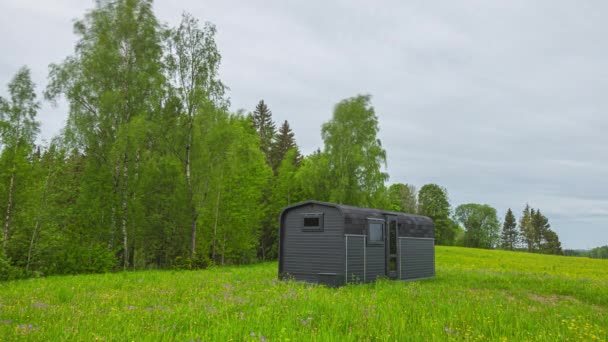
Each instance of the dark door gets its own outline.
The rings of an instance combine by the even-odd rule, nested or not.
[[[398,267],[397,238],[397,221],[395,216],[387,216],[387,224],[386,245],[386,274],[389,278],[396,279],[398,276]]]

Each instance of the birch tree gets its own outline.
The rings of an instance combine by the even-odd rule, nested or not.
[[[190,210],[190,253],[192,258],[196,255],[197,224],[199,215],[194,196],[195,195],[192,165],[192,157],[197,157],[193,142],[195,123],[206,125],[210,123],[194,119],[204,111],[212,111],[216,108],[225,108],[229,105],[225,95],[226,86],[219,80],[218,74],[221,58],[215,42],[216,27],[210,23],[205,23],[201,28],[199,21],[189,14],[184,14],[178,27],[166,31],[164,40],[167,51],[165,62],[170,83],[170,92],[179,99],[179,112],[176,122],[175,143],[177,147],[175,151],[182,164],[188,190],[188,206]]]
[[[30,76],[30,72],[27,67],[23,67],[16,74],[8,86],[9,99],[0,98],[0,139],[2,150],[2,180],[6,185],[6,196],[4,200],[4,206],[2,244],[2,248],[5,253],[11,236],[12,222],[14,216],[16,187],[22,172],[22,166],[27,164],[26,157],[31,153],[39,128],[39,123],[35,120],[40,103],[36,100],[35,87]]]
[[[379,193],[384,191],[384,183],[388,178],[388,174],[382,171],[382,166],[386,167],[386,152],[377,136],[379,131],[378,120],[374,109],[370,103],[371,97],[367,95],[360,95],[340,102],[335,106],[333,116],[331,120],[323,124],[321,133],[324,143],[324,152],[329,163],[329,178],[332,184],[330,192],[330,200],[339,203],[362,206],[374,206]]]
[[[84,19],[77,21],[73,27],[79,39],[74,54],[60,64],[51,65],[50,82],[46,92],[47,98],[53,100],[64,94],[70,104],[67,132],[75,144],[88,156],[88,167],[94,169],[89,180],[99,183],[95,190],[105,198],[104,203],[109,203],[110,212],[106,212],[107,208],[100,208],[89,223],[95,227],[107,217],[111,217],[111,222],[106,229],[108,233],[108,246],[114,249],[115,233],[119,230],[121,237],[122,263],[125,268],[129,266],[129,202],[133,197],[131,177],[138,162],[144,142],[131,140],[128,124],[137,117],[154,118],[158,114],[162,96],[161,90],[164,83],[161,66],[162,50],[158,23],[152,11],[152,2],[144,0],[97,1],[96,8],[88,12]],[[122,141],[119,149],[116,143],[122,134]]]

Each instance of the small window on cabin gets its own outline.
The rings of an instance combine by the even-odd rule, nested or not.
[[[323,213],[305,213],[307,214],[303,214],[303,231],[323,231]]]
[[[380,244],[384,243],[384,225],[382,222],[378,222],[370,221],[369,224],[368,228],[369,242],[371,243]]]

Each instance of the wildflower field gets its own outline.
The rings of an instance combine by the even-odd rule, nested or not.
[[[150,271],[55,277],[0,283],[0,341],[19,340],[46,341],[62,340],[153,341],[168,340],[191,341],[364,341],[369,340],[392,341],[473,341],[478,340],[517,341],[608,341],[608,260],[553,256],[449,247],[436,247],[437,276],[433,279],[411,282],[380,280],[370,284],[350,285],[336,289],[294,282],[276,281],[277,264],[273,262],[248,266],[216,268],[199,271]]]

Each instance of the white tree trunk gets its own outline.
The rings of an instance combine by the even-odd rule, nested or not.
[[[123,163],[123,179],[122,206],[122,223],[123,245],[123,269],[127,269],[129,265],[128,243],[127,226],[128,202],[128,164],[127,155],[125,152]]]
[[[13,201],[14,189],[15,173],[14,170],[11,174],[9,189],[7,206],[5,218],[5,222],[3,232],[3,238],[2,247],[4,252],[6,252],[7,243],[10,235],[12,212]]]
[[[212,255],[212,259],[215,263],[216,252],[217,236],[217,231],[219,216],[219,207],[221,194],[221,190],[218,190],[218,191],[215,210],[215,218],[214,229],[213,238]]]

